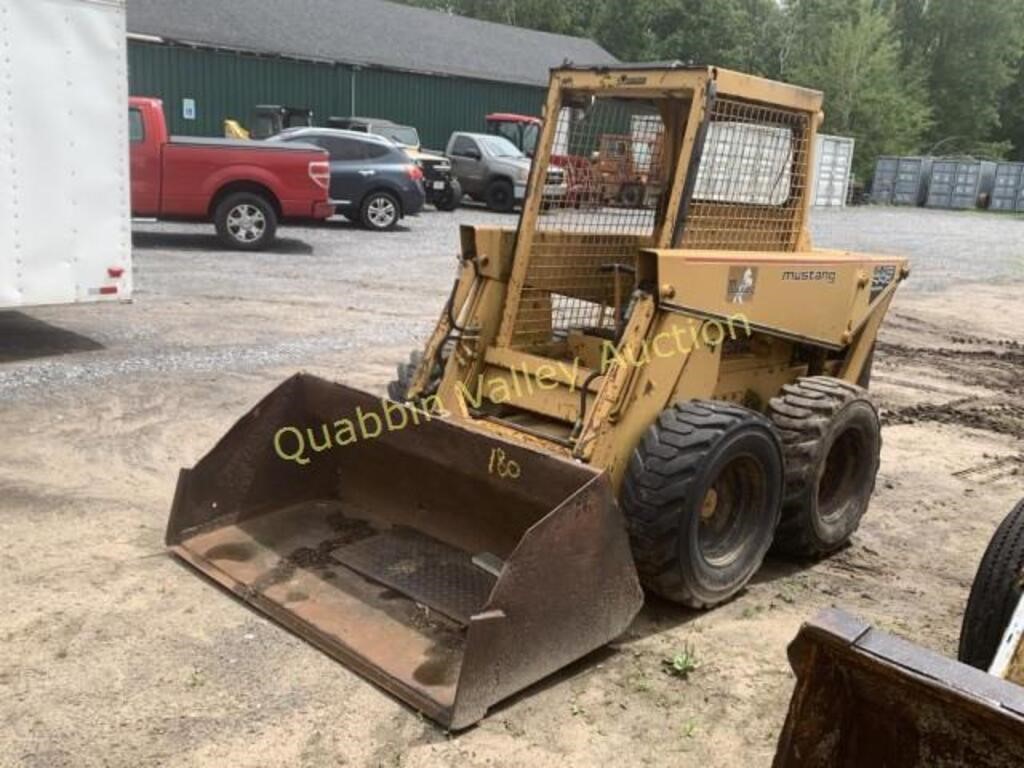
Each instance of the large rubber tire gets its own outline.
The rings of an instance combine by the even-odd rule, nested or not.
[[[697,609],[722,603],[740,591],[759,568],[770,545],[779,517],[783,485],[783,460],[778,437],[766,417],[741,407],[717,402],[695,401],[676,405],[663,411],[635,450],[625,476],[622,499],[636,565],[642,582],[649,590],[671,600]]]
[[[1024,578],[1024,502],[1022,500],[1004,520],[991,540],[981,561],[971,589],[961,631],[958,656],[960,661],[985,671],[991,666],[1006,628],[1021,597]]]
[[[217,206],[214,212],[214,223],[220,241],[228,248],[236,250],[257,251],[269,247],[276,237],[278,219],[273,205],[264,197],[256,193],[241,192],[227,195]]]
[[[459,207],[463,194],[460,183],[456,180],[452,179],[449,186],[444,195],[438,202],[436,206],[437,209],[444,212],[450,212],[455,210]]]
[[[360,222],[365,228],[375,231],[387,231],[393,229],[398,223],[402,215],[400,203],[396,196],[386,191],[380,190],[371,193],[365,197],[360,207]]]
[[[408,398],[408,392],[414,376],[423,358],[423,353],[419,350],[415,350],[410,353],[408,362],[397,364],[397,378],[389,383],[387,390],[389,398],[396,402],[405,402]],[[430,375],[424,395],[429,396],[435,392],[444,372],[444,363],[447,359],[446,350],[442,350],[441,363],[435,365]]]
[[[775,550],[799,557],[821,557],[844,546],[858,527],[873,494],[880,461],[881,438],[878,411],[863,388],[832,377],[818,376],[804,378],[784,386],[782,394],[769,402],[769,414],[782,439],[786,468],[786,488],[781,520],[775,539]]]
[[[514,189],[512,183],[504,179],[498,179],[491,182],[486,189],[485,200],[487,207],[494,211],[507,213],[513,210],[515,205],[515,200]]]

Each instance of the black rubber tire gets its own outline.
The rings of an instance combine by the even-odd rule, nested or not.
[[[260,194],[249,192],[238,192],[227,196],[219,202],[214,212],[214,223],[218,237],[224,246],[233,250],[258,251],[268,247],[275,241],[278,222],[278,218],[272,203]],[[251,206],[259,210],[263,217],[264,224],[261,236],[253,240],[244,240],[237,237],[230,231],[228,219],[234,210],[241,206]]]
[[[363,200],[360,206],[359,219],[362,226],[370,230],[383,232],[394,229],[402,217],[401,204],[395,195],[387,191],[380,190],[369,193]],[[383,201],[393,206],[393,218],[385,225],[378,224],[371,215],[371,207],[378,201]]]
[[[989,544],[981,561],[971,589],[961,631],[958,655],[959,661],[987,671],[993,661],[1006,628],[1021,597],[1024,578],[1024,501],[1021,501],[1002,522]]]
[[[775,538],[775,550],[798,557],[822,557],[844,546],[859,526],[873,492],[880,463],[881,435],[877,409],[863,388],[832,377],[818,376],[804,378],[784,386],[782,394],[769,402],[769,416],[781,436],[786,466],[786,488],[781,520]]]
[[[637,208],[643,205],[644,189],[642,185],[636,184],[626,184],[621,188],[619,198],[619,203],[624,206],[632,208]]]
[[[498,179],[491,182],[486,189],[485,200],[487,207],[494,211],[507,213],[513,210],[515,205],[514,189],[512,183],[505,179]]]
[[[397,364],[397,378],[389,383],[387,389],[388,397],[395,402],[405,402],[408,398],[408,392],[413,378],[423,358],[423,353],[419,350],[415,350],[410,353],[408,362]],[[446,350],[442,350],[441,363],[435,365],[428,380],[428,384],[423,394],[429,396],[435,392],[444,372],[444,364],[447,359]]]
[[[459,206],[463,195],[461,186],[457,180],[452,179],[448,189],[435,207],[440,211],[449,212],[456,210]]]
[[[627,522],[635,561],[644,587],[664,597],[693,608],[706,608],[720,603],[739,593],[758,569],[770,546],[779,517],[783,486],[783,461],[780,443],[770,422],[760,414],[738,406],[718,402],[694,401],[677,404],[663,411],[636,448],[626,472],[621,499]],[[716,509],[724,496],[736,515],[727,515],[727,550],[715,558],[712,548],[704,546],[703,534],[715,532],[704,526],[706,505],[714,488]]]

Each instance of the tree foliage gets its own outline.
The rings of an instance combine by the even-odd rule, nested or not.
[[[622,60],[673,60],[714,64],[809,85],[826,91],[826,131],[857,138],[859,170],[867,170],[879,153],[960,152],[995,155],[1009,152],[1024,160],[1024,0],[403,0],[408,3],[478,18],[552,32],[591,37]]]

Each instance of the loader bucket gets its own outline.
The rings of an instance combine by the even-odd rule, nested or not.
[[[790,662],[798,678],[773,768],[895,768],[961,766],[976,768],[1018,768],[1024,764],[1024,688],[873,629],[839,610],[827,610],[802,627],[789,649]]]
[[[259,610],[445,726],[457,730],[482,719],[489,707],[621,635],[643,603],[623,521],[605,473],[302,373],[286,381],[243,418],[195,468],[181,472],[168,528],[167,544],[174,553]]]

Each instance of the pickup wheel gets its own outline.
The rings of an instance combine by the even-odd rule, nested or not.
[[[277,215],[270,202],[258,194],[246,192],[239,192],[228,196],[218,204],[214,214],[214,222],[220,240],[226,247],[238,250],[260,250],[269,246],[275,238],[277,226]]]
[[[396,197],[387,191],[378,191],[370,194],[364,199],[360,209],[360,220],[364,227],[377,231],[386,231],[394,228],[401,217],[401,211],[400,204]]]
[[[488,208],[498,212],[509,212],[513,210],[515,203],[515,198],[513,186],[508,180],[502,179],[498,179],[490,183],[487,188],[485,196],[485,201]]]
[[[453,178],[448,188],[436,205],[437,209],[441,211],[448,212],[454,211],[459,205],[463,194],[460,183]]]

